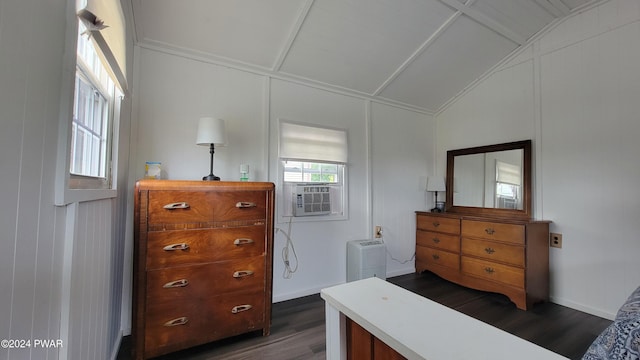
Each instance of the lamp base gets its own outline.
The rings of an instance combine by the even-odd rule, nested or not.
[[[212,174],[210,174],[202,178],[202,180],[207,181],[220,181],[220,177],[216,176]]]
[[[445,212],[445,202],[440,202],[436,201],[436,206],[432,209],[429,211],[434,212],[440,213]]]

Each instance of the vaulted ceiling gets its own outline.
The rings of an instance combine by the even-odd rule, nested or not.
[[[595,0],[132,0],[137,45],[172,52],[275,77],[305,82],[431,113],[435,113],[471,83],[554,21],[586,6]]]

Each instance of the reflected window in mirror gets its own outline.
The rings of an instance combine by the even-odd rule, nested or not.
[[[521,187],[522,181],[522,172],[520,164],[513,164],[498,160],[496,160],[495,169],[495,208],[513,209],[522,210],[522,205]]]
[[[491,145],[455,150],[448,150],[447,155],[447,211],[483,215],[501,215],[528,218],[531,214],[531,181],[530,177],[531,161],[531,140]]]

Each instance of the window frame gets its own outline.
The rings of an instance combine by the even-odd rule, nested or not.
[[[346,163],[340,163],[324,162],[312,160],[307,161],[298,159],[292,160],[288,159],[278,158],[278,174],[281,191],[281,202],[282,206],[279,212],[278,223],[330,221],[345,220],[349,220],[348,193],[348,167]],[[292,192],[298,184],[313,185],[324,185],[339,188],[340,194],[341,210],[339,213],[331,214],[302,216],[293,216],[293,196],[285,192]],[[285,161],[293,161],[307,163],[330,164],[334,164],[338,165],[339,181],[334,183],[329,182],[289,181],[284,181]]]
[[[278,214],[278,223],[328,221],[349,219],[348,145],[348,135],[347,130],[302,122],[291,121],[283,118],[278,118],[278,147],[277,172],[280,204]],[[293,216],[293,203],[296,184],[323,184],[338,189],[339,193],[334,195],[333,199],[339,199],[338,212],[329,214],[302,216]],[[323,181],[285,181],[285,161],[292,161],[305,163],[338,165],[338,182],[334,183]],[[341,149],[329,152],[334,156],[322,158],[324,153],[318,152],[318,148],[328,138],[332,139],[328,143],[340,144]],[[313,151],[309,152],[309,148],[302,147],[299,151],[291,151],[290,140],[295,144],[306,144],[311,141]],[[293,134],[291,125],[296,128]],[[283,140],[286,144],[283,152]],[[317,154],[309,157],[311,153]]]
[[[104,87],[89,68],[82,58],[78,57],[76,63],[76,77],[74,83],[74,90],[73,113],[74,115],[77,107],[76,99],[78,94],[77,81],[84,81],[90,86],[93,91],[97,91],[106,100],[106,115],[105,120],[107,123],[103,134],[105,139],[104,150],[104,160],[104,176],[96,176],[74,173],[69,170],[70,174],[69,187],[73,189],[110,189],[113,183],[112,172],[112,167],[114,124],[116,115],[114,110],[117,100],[116,89],[112,79],[109,89]],[[73,129],[75,121],[72,115],[70,134],[73,142]],[[74,144],[70,142],[70,154],[69,165],[71,169],[71,154]]]
[[[117,169],[118,139],[121,107],[124,94],[118,96],[114,94],[109,106],[111,124],[109,133],[110,143],[108,147],[110,156],[107,167],[111,174],[106,179],[108,186],[104,186],[103,182],[95,178],[78,175],[72,175],[70,171],[71,149],[71,134],[75,102],[75,84],[79,58],[77,55],[79,24],[81,20],[76,16],[75,7],[70,7],[67,16],[64,54],[63,55],[63,65],[59,120],[58,125],[58,144],[55,171],[55,184],[54,205],[59,206],[65,206],[72,203],[112,198],[117,197]]]

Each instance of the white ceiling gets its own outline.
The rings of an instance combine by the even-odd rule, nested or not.
[[[207,59],[212,62],[282,78],[298,80],[424,111],[434,113],[480,76],[522,45],[551,22],[583,7],[595,0],[299,0],[131,0],[138,45]]]

